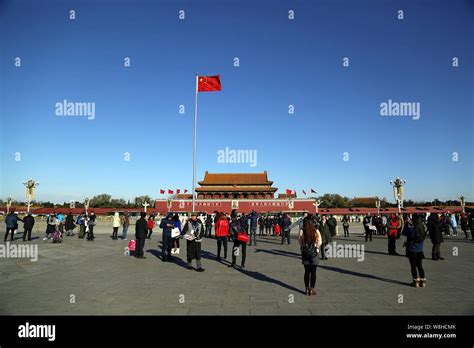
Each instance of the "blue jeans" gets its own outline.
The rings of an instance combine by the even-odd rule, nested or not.
[[[128,225],[124,224],[123,225],[123,229],[122,238],[125,240],[127,236]]]
[[[456,235],[457,237],[457,227],[456,227],[452,225],[451,225],[453,233],[453,235]]]
[[[252,244],[256,246],[257,245],[256,240],[256,233],[257,227],[251,227],[250,230],[250,245],[252,245]]]

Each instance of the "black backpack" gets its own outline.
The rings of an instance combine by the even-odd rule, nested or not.
[[[302,250],[302,255],[303,259],[312,259],[318,256],[318,252],[314,243],[310,243],[308,244],[303,245]]]

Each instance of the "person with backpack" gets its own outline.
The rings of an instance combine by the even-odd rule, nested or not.
[[[151,236],[153,232],[153,228],[155,227],[154,220],[154,216],[152,215],[150,215],[148,220],[147,223],[148,232],[147,239],[151,239]],[[171,245],[170,246],[171,248]]]
[[[224,213],[220,213],[217,218],[215,225],[215,230],[217,241],[217,255],[216,260],[219,261],[221,260],[221,250],[222,244],[224,247],[224,260],[227,259],[227,242],[229,234],[229,227],[230,229],[229,223],[227,217]]]
[[[56,228],[56,219],[55,217],[56,215],[54,211],[50,214],[48,215],[46,223],[47,223],[46,234],[46,236],[42,239],[45,241],[49,239],[51,239],[52,235]]]
[[[413,281],[412,285],[415,287],[426,287],[426,282],[425,273],[422,265],[422,261],[424,257],[423,248],[426,235],[426,229],[421,219],[418,214],[414,214],[412,219],[407,215],[405,219],[405,222],[402,234],[407,237],[406,242],[406,255],[409,260]]]
[[[32,241],[31,236],[32,230],[35,223],[35,220],[31,213],[27,213],[29,214],[27,216],[23,218],[23,224],[24,229],[23,240],[25,242],[28,235],[28,241]]]
[[[76,226],[74,222],[74,217],[71,210],[66,216],[65,223],[66,236],[74,236],[74,235],[73,231]]]
[[[196,261],[196,272],[203,272],[206,270],[202,268],[201,257],[201,242],[205,232],[201,220],[197,218],[197,213],[192,211],[191,217],[185,224],[182,230],[180,237],[182,238],[184,237],[187,241],[187,269],[192,270],[192,260],[195,259]]]
[[[249,237],[247,236],[245,225],[243,226],[242,219],[238,220],[237,217],[237,213],[233,212],[231,216],[231,221],[229,229],[229,233],[233,242],[232,257],[232,263],[228,266],[235,268],[236,266],[236,260],[239,253],[240,247],[242,248],[242,253],[241,268],[245,268],[246,254],[246,248]]]
[[[315,287],[316,279],[316,273],[318,262],[318,255],[322,240],[321,235],[314,225],[311,218],[305,218],[303,222],[303,228],[300,230],[298,240],[300,245],[302,261],[305,270],[304,277],[304,281],[306,289],[306,295],[311,296],[316,295]]]

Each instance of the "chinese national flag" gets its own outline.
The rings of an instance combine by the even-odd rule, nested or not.
[[[198,92],[208,92],[221,91],[222,89],[221,83],[220,80],[220,75],[215,75],[217,76],[198,76]]]
[[[305,190],[302,190],[303,194],[306,195],[306,194]]]
[[[189,191],[186,189],[185,188],[184,193],[187,193]]]
[[[160,194],[164,194],[165,192],[165,190],[161,189],[160,190]]]
[[[311,193],[315,193],[316,195],[316,191],[313,189],[311,189]]]
[[[176,192],[178,194],[180,194],[180,189],[177,189]]]
[[[292,190],[286,189],[286,193],[287,197],[291,196],[292,192]]]
[[[175,192],[172,190],[168,189],[168,194],[172,194]]]

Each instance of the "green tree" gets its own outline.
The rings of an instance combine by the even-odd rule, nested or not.
[[[143,207],[143,205],[145,201],[149,203],[150,204],[149,207],[153,206],[154,201],[150,196],[146,195],[142,196],[135,197],[134,202],[134,207],[139,207],[137,208]]]
[[[111,200],[111,195],[107,194],[101,194],[94,196],[89,203],[90,207],[106,207],[110,206]]]

